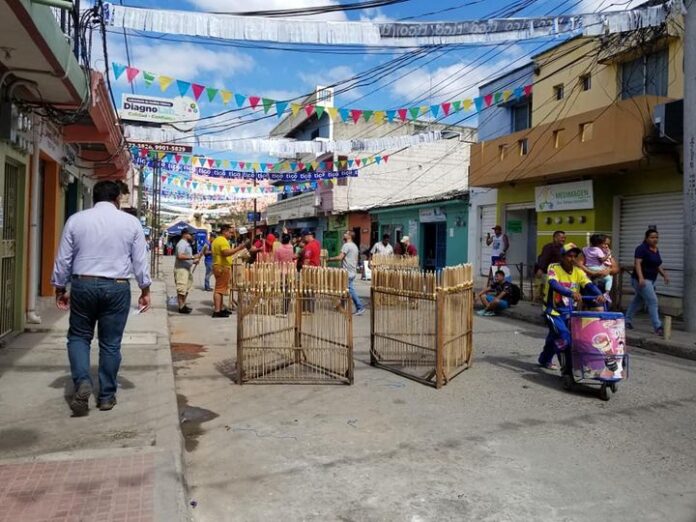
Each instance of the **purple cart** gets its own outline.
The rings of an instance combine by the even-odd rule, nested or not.
[[[625,322],[623,314],[611,312],[573,312],[570,317],[572,374],[564,376],[564,388],[569,389],[575,384],[583,384],[598,385],[600,389],[600,398],[605,401],[610,399],[609,390],[616,394],[618,382],[628,378],[628,356],[625,339]]]

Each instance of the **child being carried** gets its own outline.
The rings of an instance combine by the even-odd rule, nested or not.
[[[613,264],[612,253],[610,247],[610,239],[607,235],[601,234],[593,234],[590,238],[590,246],[583,248],[583,254],[585,261],[585,268],[591,273],[599,273],[612,268]],[[605,298],[609,296],[613,285],[613,276],[610,274],[602,276],[591,276],[592,279],[601,279],[604,283]]]

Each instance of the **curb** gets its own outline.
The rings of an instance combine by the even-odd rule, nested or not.
[[[691,360],[696,360],[696,344],[692,346],[682,343],[666,340],[655,336],[631,332],[627,332],[626,338],[628,345],[654,352]],[[542,326],[547,326],[541,313],[535,314],[526,313],[513,308],[503,311],[500,315],[508,318]]]

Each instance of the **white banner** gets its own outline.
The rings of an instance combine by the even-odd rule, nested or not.
[[[500,19],[450,22],[384,22],[349,21],[343,22],[333,21],[239,16],[198,12],[140,8],[105,3],[106,23],[114,27],[150,32],[242,41],[257,41],[302,44],[385,46],[411,46],[507,42],[559,35],[581,34],[591,36],[623,32],[662,25],[672,11],[680,15],[683,8],[682,0],[671,0],[662,5],[637,8],[633,10],[551,17]]]
[[[390,136],[378,138],[330,141],[296,141],[288,139],[242,139],[231,136],[217,135],[208,135],[198,136],[167,129],[139,127],[125,125],[125,136],[128,141],[160,142],[199,146],[207,149],[236,151],[242,153],[266,153],[274,155],[295,154],[319,154],[331,152],[345,154],[353,152],[373,152],[387,150],[395,150],[407,147],[436,142],[443,139],[441,131],[433,131],[420,134],[400,136]]]
[[[537,212],[562,211],[567,210],[594,209],[593,188],[592,180],[586,180],[586,181],[540,186],[535,187],[535,199]]]

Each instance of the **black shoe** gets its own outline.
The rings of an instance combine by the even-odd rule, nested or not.
[[[215,318],[227,318],[231,315],[228,313],[227,313],[223,310],[224,311],[214,312],[213,313],[212,317]]]
[[[92,387],[89,381],[81,381],[78,386],[71,402],[70,407],[75,416],[83,416],[87,414],[89,409],[89,399],[92,394]]]
[[[116,397],[114,397],[108,400],[99,402],[98,407],[99,411],[108,411],[112,409],[117,403]]]
[[[183,307],[179,309],[179,311],[180,314],[190,314],[192,311],[192,309],[191,309],[186,306]]]

